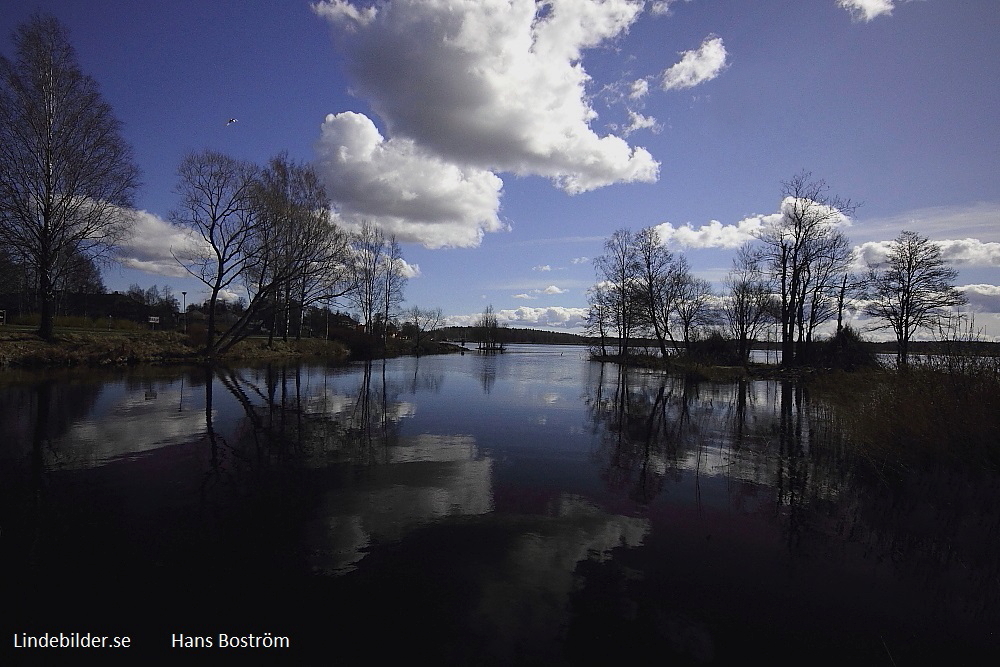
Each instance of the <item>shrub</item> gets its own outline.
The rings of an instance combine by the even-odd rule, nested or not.
[[[741,365],[745,362],[740,357],[735,341],[728,339],[719,330],[713,330],[704,338],[697,340],[691,341],[686,351],[686,355],[690,360],[707,365],[734,366]]]
[[[204,348],[207,342],[207,330],[206,325],[200,322],[192,322],[188,324],[186,333],[188,345],[196,349]]]
[[[879,368],[880,364],[875,353],[863,338],[858,331],[848,325],[844,327],[831,338],[817,343],[816,358],[817,363],[823,367],[850,371],[866,368],[872,369]]]

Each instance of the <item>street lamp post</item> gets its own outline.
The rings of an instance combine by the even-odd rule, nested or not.
[[[183,302],[182,310],[182,314],[184,325],[184,333],[187,334],[187,328],[186,305],[186,291],[182,291],[182,304]]]

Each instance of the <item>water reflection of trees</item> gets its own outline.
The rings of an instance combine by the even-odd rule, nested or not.
[[[73,425],[92,411],[102,391],[102,382],[70,373],[47,373],[41,379],[28,383],[11,383],[0,386],[0,432],[3,436],[2,458],[16,459],[27,455],[26,451],[14,452],[13,447],[31,447],[43,451],[47,461],[52,463],[67,456],[66,452],[60,450],[58,441]]]
[[[594,431],[600,435],[597,457],[602,467],[602,477],[610,488],[626,492],[629,497],[639,502],[648,503],[663,490],[665,478],[677,476],[681,459],[696,446],[699,420],[703,411],[692,405],[697,399],[698,386],[681,378],[635,372],[617,365],[599,364],[586,403]]]
[[[60,447],[59,437],[75,422],[91,410],[100,393],[100,384],[92,382],[78,382],[67,376],[48,375],[31,386],[19,383],[6,384],[0,387],[0,431],[3,443],[0,447],[0,525],[5,533],[5,554],[12,562],[30,562],[36,558],[38,545],[43,538],[43,519],[50,512],[47,485],[48,473],[55,464],[72,456]]]
[[[444,378],[439,374],[420,372],[419,363],[415,363],[413,373],[398,376],[388,373],[385,360],[365,363],[356,375],[340,376],[302,366],[268,366],[255,369],[227,369],[217,371],[217,380],[237,401],[245,417],[234,435],[241,458],[261,466],[294,458],[310,466],[341,462],[369,465],[388,462],[388,449],[399,443],[400,422],[413,408],[406,395],[428,390],[439,391]],[[353,388],[343,388],[335,379],[356,378]],[[209,439],[224,448],[229,444],[219,442],[220,434],[210,432]],[[211,424],[210,409],[206,406],[206,421],[210,431],[215,431]],[[206,392],[206,401],[212,400],[212,392]]]
[[[480,354],[478,359],[479,363],[479,379],[485,394],[490,394],[497,380],[497,367],[499,363],[499,357],[495,354]]]
[[[691,489],[700,505],[701,480],[707,475],[719,479],[729,507],[778,525],[791,556],[852,561],[859,558],[872,567],[890,566],[893,575],[927,594],[936,619],[949,627],[1000,621],[1000,556],[994,547],[1000,535],[1000,512],[995,501],[1000,494],[998,473],[955,464],[888,468],[861,455],[851,445],[829,406],[810,397],[807,387],[798,382],[742,380],[730,383],[699,383],[680,377],[623,369],[607,364],[595,366],[586,399],[594,432],[599,436],[596,454],[607,487],[645,505],[673,489]]]

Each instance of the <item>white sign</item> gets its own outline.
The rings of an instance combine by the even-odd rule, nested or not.
[[[154,324],[160,323],[159,322],[160,318],[156,316],[150,316],[149,319],[149,323]]]

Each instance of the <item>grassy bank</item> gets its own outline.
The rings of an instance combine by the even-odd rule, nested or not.
[[[58,328],[53,342],[42,341],[31,330],[0,330],[0,368],[33,368],[50,367],[204,363],[210,360],[200,352],[201,345],[193,341],[192,337],[176,332],[134,331],[88,331]],[[422,340],[419,350],[415,350],[411,340],[390,340],[387,349],[374,349],[368,340],[327,340],[312,338],[284,341],[277,339],[268,344],[266,337],[253,337],[240,342],[216,361],[223,363],[297,359],[318,359],[335,362],[344,362],[355,359],[390,357],[418,354],[443,354],[462,350],[458,345]]]
[[[207,361],[182,333],[170,332],[101,332],[57,331],[53,342],[47,342],[28,332],[0,332],[0,367],[46,367],[122,365],[146,363],[155,364],[200,363]],[[241,361],[312,357],[341,361],[347,360],[349,355],[346,347],[338,342],[313,339],[286,342],[276,341],[269,347],[265,339],[248,339],[236,345],[220,361]]]

